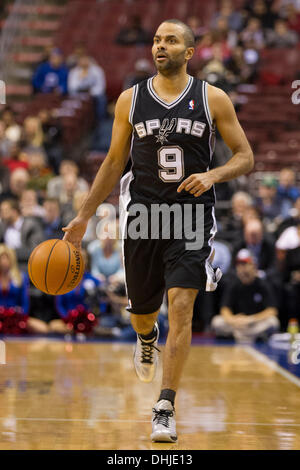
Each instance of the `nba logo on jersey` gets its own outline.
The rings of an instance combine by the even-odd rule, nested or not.
[[[190,100],[189,103],[189,108],[190,110],[194,110],[194,100]]]

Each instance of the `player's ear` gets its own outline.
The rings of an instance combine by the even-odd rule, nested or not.
[[[186,49],[186,59],[189,60],[191,59],[194,53],[194,48],[192,47],[190,47]]]

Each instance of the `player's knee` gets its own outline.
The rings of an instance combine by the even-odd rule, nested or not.
[[[134,329],[137,333],[141,334],[145,334],[149,333],[152,329],[155,322],[156,316],[156,314],[142,315],[131,314],[131,322]]]

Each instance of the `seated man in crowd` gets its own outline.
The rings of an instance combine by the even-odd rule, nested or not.
[[[70,160],[63,160],[60,165],[59,170],[59,175],[49,180],[47,187],[47,193],[48,197],[56,198],[60,196],[64,186],[64,176],[72,173],[76,174],[77,180],[76,190],[84,192],[89,190],[88,184],[83,178],[78,176],[79,174],[79,169],[77,165],[74,161]]]
[[[35,92],[46,93],[55,93],[59,95],[67,94],[68,90],[67,86],[68,74],[68,69],[64,63],[62,53],[60,50],[55,48],[51,52],[48,61],[42,63],[37,69],[34,74],[32,81],[33,87]]]
[[[278,313],[274,294],[271,286],[266,280],[260,279],[257,275],[257,267],[253,257],[247,249],[241,249],[236,257],[236,278],[226,285],[224,293],[220,315],[214,317],[212,321],[211,326],[216,335],[224,337],[228,336],[232,336],[239,341],[254,341],[259,338],[264,339],[274,332],[279,329],[279,321],[277,317]]]
[[[70,96],[75,96],[81,93],[88,93],[94,100],[97,118],[100,120],[104,118],[106,113],[106,97],[105,93],[106,87],[106,81],[103,69],[89,57],[85,55],[80,58],[77,65],[70,71],[68,82],[68,88]]]
[[[233,254],[233,260],[236,255],[242,248],[246,248],[250,251],[251,255],[255,261],[257,267],[260,271],[261,275],[272,276],[275,274],[276,268],[276,257],[274,244],[272,239],[265,234],[262,222],[258,219],[252,219],[245,223],[244,230],[244,237],[234,245]]]

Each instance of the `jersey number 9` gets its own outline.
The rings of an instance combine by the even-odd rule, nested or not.
[[[162,181],[167,182],[178,182],[182,180],[184,176],[184,158],[183,149],[178,146],[162,146],[158,151],[158,163],[161,168],[159,171],[159,176]]]

